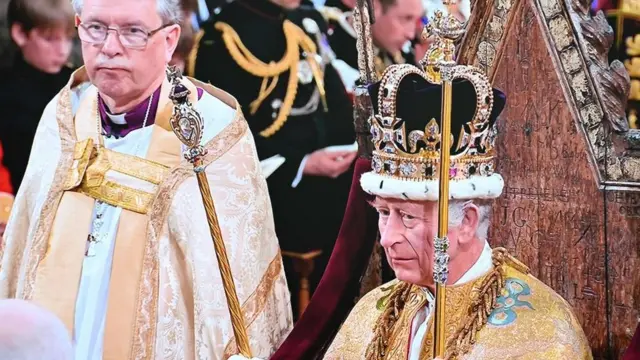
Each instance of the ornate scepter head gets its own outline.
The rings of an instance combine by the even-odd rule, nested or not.
[[[169,67],[167,71],[167,76],[172,85],[169,96],[174,105],[173,114],[170,121],[170,124],[175,134],[178,138],[187,148],[184,156],[188,161],[196,166],[196,171],[202,170],[199,166],[202,159],[206,154],[206,150],[201,144],[204,128],[203,120],[199,112],[195,110],[189,99],[191,91],[180,82],[181,74],[179,70],[175,67]]]
[[[420,66],[424,69],[429,81],[438,84],[441,82],[442,71],[448,72],[455,64],[455,43],[461,39],[465,31],[465,23],[460,22],[457,18],[450,13],[445,14],[438,9],[429,23],[423,29],[422,36],[425,40],[432,37],[434,41],[432,45],[419,62]],[[445,1],[442,2],[449,6],[455,4],[455,1]]]

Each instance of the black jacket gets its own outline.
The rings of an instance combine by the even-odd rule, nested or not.
[[[73,70],[65,67],[57,74],[46,74],[36,69],[24,61],[21,57],[17,57],[12,67],[2,71],[0,75],[0,107],[3,111],[3,115],[0,119],[0,139],[4,152],[3,163],[10,173],[13,189],[17,193],[27,166],[35,133],[45,107],[52,99],[66,84]]]
[[[352,116],[352,105],[338,74],[330,65],[325,68],[324,75],[328,112],[319,101],[315,110],[298,115],[290,114],[282,128],[270,137],[261,137],[260,132],[272,124],[287,90],[289,72],[279,75],[276,87],[253,115],[248,105],[257,98],[263,79],[253,75],[241,68],[231,56],[214,24],[220,22],[228,24],[235,30],[244,46],[256,57],[265,63],[277,62],[285,55],[286,44],[283,23],[288,17],[300,25],[306,17],[296,13],[289,13],[267,0],[236,0],[222,7],[220,12],[203,25],[204,34],[200,41],[195,66],[195,77],[229,92],[239,101],[254,137],[260,160],[279,154],[286,158],[286,162],[267,179],[274,212],[276,230],[282,249],[290,251],[305,251],[315,249],[330,251],[337,235],[344,211],[351,181],[351,171],[335,179],[320,177],[305,176],[296,188],[291,187],[304,156],[327,146],[351,144],[355,141]],[[305,84],[299,82],[293,108],[301,108],[308,104],[316,89],[315,80]],[[326,28],[320,16],[316,24],[321,30]],[[315,34],[308,34],[311,39],[316,39]]]

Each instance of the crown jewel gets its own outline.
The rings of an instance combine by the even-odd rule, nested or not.
[[[439,167],[441,138],[440,126],[436,118],[424,119],[418,129],[407,130],[408,125],[404,119],[396,114],[397,98],[400,84],[405,77],[411,75],[421,77],[430,83],[440,83],[439,77],[435,78],[429,70],[437,64],[442,74],[452,79],[464,79],[471,83],[475,92],[475,113],[471,118],[462,120],[459,129],[452,129],[451,149],[446,149],[451,153],[450,178],[454,180],[465,179],[475,175],[490,176],[494,170],[493,159],[495,154],[494,147],[496,136],[496,128],[490,120],[493,104],[493,90],[487,78],[478,68],[464,65],[446,64],[432,54],[451,51],[452,39],[458,38],[465,28],[454,19],[437,14],[431,33],[436,37],[436,41],[421,63],[426,70],[421,70],[411,65],[393,65],[387,68],[380,83],[378,98],[378,113],[372,116],[369,121],[374,148],[372,160],[373,171],[378,174],[404,180],[424,181],[437,179]],[[454,137],[454,130],[458,135]]]

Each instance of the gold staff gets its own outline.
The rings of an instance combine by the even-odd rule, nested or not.
[[[464,25],[453,16],[450,10],[448,15],[443,15],[441,11],[437,11],[430,25],[426,29],[426,35],[433,33],[436,38],[434,43],[421,62],[430,81],[442,83],[441,124],[440,153],[439,184],[439,215],[437,236],[434,241],[435,252],[434,257],[433,274],[436,287],[434,318],[434,356],[444,358],[445,354],[445,304],[446,294],[445,285],[447,280],[449,257],[447,251],[449,246],[448,233],[449,174],[450,170],[451,124],[452,92],[452,84],[457,66],[455,60],[455,42],[464,34]],[[448,6],[455,4],[455,0],[444,0],[443,3]]]
[[[239,351],[245,357],[252,358],[251,351],[245,325],[230,266],[221,232],[203,162],[203,158],[206,154],[206,149],[200,144],[204,127],[203,121],[198,111],[194,109],[188,98],[190,91],[180,83],[181,74],[174,68],[169,68],[168,77],[172,84],[170,98],[174,104],[173,113],[170,122],[173,131],[180,140],[187,148],[184,156],[194,167],[212,238],[229,310],[234,334]]]
[[[360,156],[370,157],[373,150],[369,125],[369,120],[373,114],[373,107],[368,89],[368,86],[376,81],[372,40],[371,31],[371,26],[375,21],[372,0],[357,0],[356,5],[353,11],[353,24],[356,35],[356,44],[358,52],[358,62],[359,76],[354,93],[354,123],[359,153]]]

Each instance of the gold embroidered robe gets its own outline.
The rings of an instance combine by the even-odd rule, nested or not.
[[[180,143],[168,124],[173,105],[168,98],[170,84],[166,80],[162,86],[158,110],[145,159],[96,148],[98,137],[97,89],[90,84],[84,69],[80,69],[46,108],[39,125],[25,179],[16,200],[0,252],[0,298],[18,298],[31,300],[56,313],[73,335],[75,305],[95,199],[123,208],[117,228],[106,312],[103,360],[143,359],[221,359],[237,353],[219,271],[201,197],[192,166],[184,160]],[[191,100],[201,112],[205,122],[206,170],[254,355],[265,358],[272,354],[292,327],[290,300],[274,226],[266,182],[261,172],[252,135],[234,98],[216,88],[188,79],[182,82],[191,90]],[[201,99],[197,99],[196,85],[206,90]]]
[[[447,286],[445,316],[447,342],[447,359],[467,359],[480,360],[484,359],[561,360],[593,359],[584,333],[567,302],[543,283],[528,273],[527,267],[509,256],[504,249],[493,249],[493,270],[474,281],[454,286]],[[367,346],[376,340],[375,329],[390,301],[393,292],[403,285],[407,287],[406,303],[388,333],[387,340],[386,357],[377,355],[376,359],[407,359],[412,321],[417,311],[426,305],[426,294],[419,287],[394,280],[371,291],[358,302],[345,322],[325,355],[324,359],[357,360],[366,359]],[[433,315],[429,321],[429,329],[423,341],[420,359],[433,359]]]

